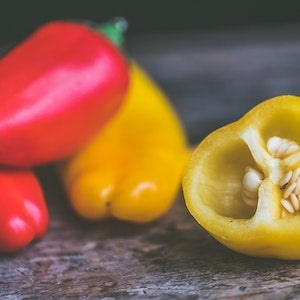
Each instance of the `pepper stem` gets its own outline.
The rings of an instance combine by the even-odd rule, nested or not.
[[[100,31],[109,38],[112,42],[116,44],[117,46],[122,47],[124,43],[124,34],[127,30],[128,26],[128,23],[126,19],[122,17],[116,17],[110,21],[100,24],[95,24],[97,23],[92,24],[92,27]]]

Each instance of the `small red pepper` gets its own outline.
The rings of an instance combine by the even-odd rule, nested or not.
[[[33,172],[29,170],[9,170],[5,169],[0,171],[0,187],[1,191],[0,202],[0,252],[3,253],[15,252],[25,247],[34,240],[42,237],[47,231],[49,220],[48,213],[42,190],[37,178]]]
[[[129,76],[127,62],[119,49],[102,33],[80,23],[61,21],[53,21],[44,25],[0,60],[0,164],[15,166],[32,166],[51,162],[67,156],[78,149],[90,139],[116,111],[121,104],[127,89]]]

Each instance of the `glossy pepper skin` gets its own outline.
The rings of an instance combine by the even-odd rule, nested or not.
[[[129,77],[127,63],[122,54],[105,35],[85,25],[74,22],[54,21],[45,24],[0,60],[0,164],[12,166],[33,166],[51,162],[64,158],[80,148],[85,143],[108,121],[117,110],[121,104],[127,89]]]
[[[251,110],[239,120],[213,132],[200,143],[191,157],[183,178],[183,189],[188,209],[197,221],[214,237],[224,245],[234,250],[247,255],[263,257],[271,257],[283,259],[300,259],[300,217],[299,213],[300,163],[300,98],[295,96],[279,96],[263,102]]]
[[[124,105],[118,113],[95,138],[82,149],[61,165],[61,177],[71,204],[75,211],[84,218],[91,220],[102,220],[112,217],[129,222],[144,223],[152,221],[158,218],[168,211],[176,197],[181,181],[182,172],[188,157],[189,151],[186,145],[185,133],[178,118],[165,95],[140,66],[133,61],[130,66],[130,84]]]
[[[43,193],[40,185],[34,173],[28,170],[4,169],[0,171],[0,185],[1,191],[0,204],[1,208],[0,213],[0,253],[8,253],[15,252],[22,249],[34,240],[42,237],[46,232],[48,228],[49,218]]]

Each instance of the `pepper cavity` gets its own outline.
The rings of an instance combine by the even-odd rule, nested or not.
[[[300,210],[300,167],[294,169],[287,172],[280,178],[279,183],[280,190],[282,190],[282,196],[280,201],[283,209],[282,212],[282,216],[286,216],[295,213]],[[247,167],[243,179],[243,194],[242,194],[244,202],[248,205],[254,207],[257,205],[258,197],[258,190],[261,184],[264,179],[264,174],[251,167]],[[275,158],[283,159],[294,153],[299,152],[300,146],[296,142],[291,140],[273,136],[267,142],[267,149],[270,154]]]

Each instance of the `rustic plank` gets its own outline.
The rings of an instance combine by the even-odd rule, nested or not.
[[[166,216],[151,224],[139,226],[113,220],[100,223],[89,223],[80,219],[72,213],[52,165],[37,170],[45,191],[51,218],[50,228],[46,237],[14,255],[1,255],[0,260],[0,299],[54,299],[67,298],[92,299],[96,298],[105,299],[251,299],[293,299],[300,295],[300,262],[246,257],[226,249],[210,237],[191,217],[185,207],[183,197],[179,194],[175,204]],[[191,144],[197,143],[213,129],[236,119],[252,106],[266,98],[283,93],[300,94],[300,43],[297,32],[299,28],[294,26],[280,29],[256,29],[245,31],[214,33],[183,33],[138,37],[129,37],[128,52],[151,73],[170,96],[187,129]]]

